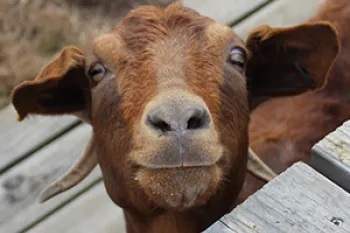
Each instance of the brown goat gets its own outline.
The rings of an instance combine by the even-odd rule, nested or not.
[[[319,72],[313,76],[317,87],[323,86],[330,66],[338,53],[338,42],[336,33],[330,24],[317,22],[271,33],[267,26],[256,31],[248,42],[251,52],[230,28],[219,24],[178,3],[163,9],[152,7],[140,7],[132,11],[113,31],[94,40],[88,57],[75,47],[66,47],[54,61],[45,67],[35,80],[24,82],[15,88],[12,99],[20,121],[30,114],[43,114],[47,115],[74,114],[93,127],[93,133],[90,143],[79,161],[68,173],[42,193],[42,202],[73,186],[86,177],[98,162],[102,170],[106,190],[113,201],[124,209],[128,233],[151,233],[195,233],[200,232],[232,209],[245,179],[248,148],[249,96],[254,100],[262,96],[290,95],[302,92],[309,86],[296,71],[291,69],[288,77],[264,77],[263,83],[252,80],[247,87],[245,72],[253,72],[254,66],[246,68],[246,63],[250,53],[254,59],[255,50],[262,49],[270,55],[289,63],[291,58],[309,70]],[[326,58],[321,69],[313,64],[311,58]],[[314,40],[309,40],[310,34],[314,36]]]
[[[350,0],[327,0],[317,13],[306,23],[310,23],[321,20],[329,22],[333,24],[338,32],[341,45],[341,51],[329,73],[329,79],[325,86],[321,89],[307,92],[298,96],[278,98],[268,101],[259,106],[251,115],[251,122],[249,128],[249,133],[250,145],[253,149],[268,166],[276,173],[280,173],[297,161],[303,161],[309,164],[311,157],[310,153],[314,144],[333,131],[345,121],[350,118],[350,76],[348,72],[350,68],[350,32],[347,30],[350,23]],[[242,201],[261,187],[265,182],[256,178],[252,175],[248,174],[243,190],[240,196],[240,201]],[[313,63],[319,63],[320,59],[315,58]],[[252,78],[259,79],[259,74]],[[322,67],[322,63],[317,65]],[[324,56],[322,59],[328,59]],[[306,71],[310,74],[310,70]]]

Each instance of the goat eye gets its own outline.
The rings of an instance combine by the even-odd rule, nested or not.
[[[238,48],[235,48],[231,50],[229,57],[229,62],[233,65],[243,70],[245,66],[246,57],[245,53],[242,49]]]
[[[93,81],[97,82],[101,81],[101,80],[104,76],[106,72],[106,69],[104,65],[100,63],[94,63],[96,64],[92,65],[88,72],[88,74]]]

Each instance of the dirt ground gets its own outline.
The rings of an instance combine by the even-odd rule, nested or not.
[[[165,6],[174,0],[0,0],[0,108],[8,104],[10,99],[10,95],[15,85],[25,80],[33,79],[45,64],[50,61],[55,54],[64,46],[72,44],[84,49],[95,35],[111,30],[127,13],[131,9],[140,5],[147,4],[152,4],[160,6]]]

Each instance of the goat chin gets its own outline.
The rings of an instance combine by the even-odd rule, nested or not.
[[[151,170],[147,169],[140,169],[137,173],[136,178],[139,182],[140,186],[144,189],[149,197],[156,205],[165,209],[169,209],[181,211],[198,206],[204,205],[207,201],[214,193],[222,177],[221,169],[218,166],[214,165],[209,167],[180,168],[164,169]]]

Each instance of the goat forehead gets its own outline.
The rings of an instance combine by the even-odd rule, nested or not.
[[[110,33],[99,36],[95,39],[92,44],[92,50],[93,54],[98,56],[102,61],[107,62],[112,66],[119,62],[121,59],[127,55],[127,52],[124,45],[123,41],[117,33]]]
[[[155,77],[156,75],[158,89],[161,90],[178,87],[185,88],[186,77],[187,61],[188,59],[186,49],[180,38],[176,37],[172,37],[165,40],[155,43],[151,47],[152,52],[153,56],[151,58],[153,66],[152,68],[155,70]]]
[[[113,32],[99,37],[93,42],[93,50],[97,55],[119,71],[117,85],[120,92],[127,91],[137,92],[147,85],[147,92],[136,95],[141,99],[137,102],[145,102],[147,98],[140,98],[147,95],[152,96],[165,88],[196,89],[195,93],[200,95],[206,92],[216,92],[217,83],[222,81],[223,73],[224,56],[228,55],[229,47],[235,44],[243,47],[243,43],[233,32],[230,28],[219,24],[190,10],[182,8],[170,11],[169,9],[165,11],[158,8],[151,7],[133,11],[116,28]],[[129,102],[136,101],[134,96]]]
[[[125,19],[116,27],[116,31],[123,39],[127,48],[131,50],[134,53],[143,53],[143,50],[148,48],[149,43],[161,40],[167,37],[171,37],[175,35],[180,36],[185,40],[188,40],[194,42],[200,42],[207,39],[208,28],[216,28],[215,32],[218,34],[233,34],[229,28],[223,25],[219,25],[209,18],[201,15],[197,12],[191,9],[182,6],[178,4],[173,4],[164,10],[154,7],[141,7],[131,11]],[[212,35],[213,31],[209,31]]]
[[[164,45],[164,39],[169,44],[168,48],[174,44],[185,43],[190,44],[189,48],[198,49],[202,49],[209,46],[215,46],[218,51],[223,51],[223,46],[227,45],[227,39],[231,38],[237,42],[242,43],[230,28],[216,23],[210,19],[201,15],[195,11],[177,4],[172,4],[165,10],[152,6],[140,7],[130,12],[126,18],[120,23],[112,33],[102,36],[96,39],[93,44],[93,50],[99,57],[106,58],[106,60],[113,60],[118,61],[118,58],[125,57],[125,55],[130,55],[138,60],[147,58],[154,43],[160,43]]]

